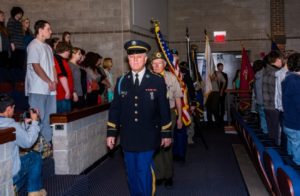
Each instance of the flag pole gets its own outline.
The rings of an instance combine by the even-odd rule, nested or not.
[[[186,28],[186,37],[185,35],[186,41],[187,57],[187,61],[188,63],[190,76],[194,82],[195,79],[191,65],[190,49],[190,41],[189,30],[187,26]]]
[[[191,47],[191,60],[193,68],[195,78],[194,78],[196,82],[199,82],[199,78],[200,79],[198,75],[199,73],[197,58],[197,54],[198,50],[197,52],[198,48],[197,45],[192,44]]]

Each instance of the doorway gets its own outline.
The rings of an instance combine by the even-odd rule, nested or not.
[[[233,89],[232,82],[235,76],[237,70],[241,68],[241,64],[242,56],[241,51],[234,51],[232,52],[224,52],[212,53],[213,58],[215,67],[216,70],[216,65],[219,63],[223,63],[224,67],[224,70],[223,70],[228,76],[228,84],[227,89]],[[197,63],[199,72],[202,73],[202,71],[205,55],[204,53],[197,53]],[[201,73],[201,77],[203,78],[203,76]],[[249,52],[247,52],[248,54],[249,57]]]

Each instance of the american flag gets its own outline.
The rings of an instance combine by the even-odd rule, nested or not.
[[[187,87],[185,83],[183,81],[183,77],[180,71],[179,64],[173,57],[173,55],[170,50],[167,43],[164,39],[162,34],[160,30],[159,24],[156,20],[154,23],[154,28],[156,37],[159,45],[164,55],[169,66],[169,68],[170,72],[174,74],[179,82],[180,84],[183,95],[183,98],[181,99],[182,105],[182,119],[183,123],[187,126],[191,124],[191,117],[189,112],[188,95]]]

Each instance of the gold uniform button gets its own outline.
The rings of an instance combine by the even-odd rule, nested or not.
[[[133,112],[136,114],[138,114],[138,111]]]
[[[136,118],[133,120],[136,122],[138,122],[138,119]]]
[[[136,107],[139,105],[136,103],[133,105]]]

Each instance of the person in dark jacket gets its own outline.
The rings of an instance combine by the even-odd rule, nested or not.
[[[287,136],[287,150],[289,155],[292,155],[294,162],[298,165],[300,165],[300,115],[299,117],[300,109],[300,53],[297,53],[290,55],[287,62],[290,73],[288,72],[286,77],[282,83],[282,103],[284,112],[283,113],[283,121],[284,131]]]
[[[0,67],[6,67],[8,66],[10,51],[10,47],[9,36],[8,31],[5,25],[5,14],[4,12],[0,10]]]
[[[24,36],[22,24],[20,21],[24,13],[23,9],[19,7],[13,7],[11,10],[11,18],[9,18],[7,25],[12,51],[11,58],[11,67],[17,68],[18,69],[25,70],[26,60],[26,47],[24,41]],[[22,78],[17,78],[17,80],[22,80]]]
[[[224,87],[222,88],[220,88],[220,98],[219,103],[220,115],[221,123],[223,123],[224,119],[225,110],[225,106],[226,92],[225,92],[227,88],[228,84],[228,77],[226,73],[224,71],[223,73],[224,65],[223,63],[218,63],[217,66],[218,73],[219,71],[223,76],[225,80],[225,82],[223,85],[222,81],[219,85],[220,87]]]
[[[188,139],[188,131],[192,131],[189,134],[192,138],[194,134],[194,130],[192,126],[191,129],[187,129],[191,127],[188,127],[184,125],[181,128],[175,127],[174,134],[173,155],[175,161],[179,161],[182,164],[184,164],[187,150]],[[187,86],[188,94],[188,102],[191,113],[194,111],[196,103],[195,90],[192,79],[191,78],[189,73],[188,64],[185,62],[181,62],[179,65],[181,76],[182,74],[182,79],[186,86]],[[176,63],[179,63],[179,57],[178,52],[176,49],[172,49],[171,51],[175,60]]]
[[[123,149],[125,162],[128,178],[129,189],[131,195],[143,195],[147,196],[154,195],[155,186],[154,173],[152,168],[153,156],[155,150],[159,149],[160,146],[167,147],[171,145],[171,119],[169,102],[167,98],[167,91],[165,82],[163,77],[157,74],[150,72],[145,66],[147,59],[147,52],[151,49],[148,44],[139,40],[132,40],[125,43],[124,47],[127,51],[129,64],[131,69],[127,74],[119,78],[117,82],[114,94],[115,96],[111,104],[109,112],[109,118],[107,124],[108,128],[106,141],[109,149],[113,149],[116,143],[116,138],[120,132],[120,142]]]

